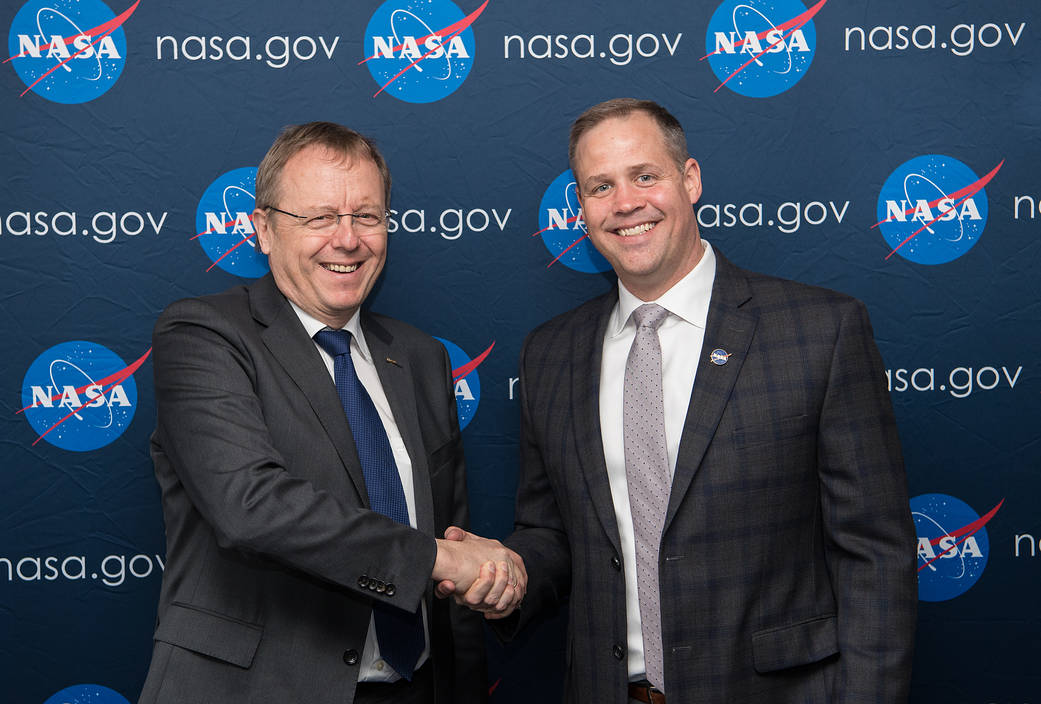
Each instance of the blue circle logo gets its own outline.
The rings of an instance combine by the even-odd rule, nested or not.
[[[137,390],[133,374],[146,359],[150,351],[129,366],[112,351],[98,344],[85,341],[72,341],[59,344],[45,351],[29,366],[22,383],[22,412],[38,436],[34,445],[42,439],[59,448],[74,451],[89,451],[104,447],[122,435],[133,419],[137,403]]]
[[[9,32],[9,46],[10,60],[18,76],[27,87],[23,94],[31,91],[50,101],[63,104],[75,104],[89,101],[105,94],[116,82],[124,69],[127,45],[122,25],[136,9],[139,0],[117,17],[101,0],[32,0],[23,6],[15,16]]]
[[[812,18],[824,3],[820,1],[809,10],[798,0],[726,0],[716,10],[709,22],[706,34],[706,57],[712,70],[721,82],[716,91],[725,86],[743,96],[758,98],[772,97],[793,87],[807,72],[813,60],[817,42]]]
[[[446,97],[458,89],[467,78],[474,64],[475,42],[471,26],[487,5],[487,1],[468,16],[453,3],[446,0],[388,0],[374,12],[365,30],[364,47],[367,56],[362,61],[380,88],[373,97],[384,92],[408,103],[430,103]]]
[[[571,269],[585,273],[595,273],[607,271],[611,268],[606,259],[597,251],[588,238],[585,222],[582,217],[575,178],[572,171],[568,169],[559,175],[550,185],[542,197],[539,208],[539,233],[546,248],[554,257],[550,265],[559,261]]]
[[[988,535],[984,526],[999,510],[1003,501],[981,518],[969,505],[956,498],[942,494],[925,494],[910,499],[910,507],[916,528],[917,538],[919,600],[932,602],[949,600],[963,594],[977,582],[986,566],[990,549]]]
[[[218,267],[231,274],[248,278],[256,278],[267,274],[269,270],[267,258],[260,250],[252,220],[252,213],[255,207],[256,167],[244,167],[227,172],[215,180],[205,191],[198,205],[196,215],[196,233],[193,238],[197,240],[212,263],[207,272]]]
[[[112,689],[103,686],[90,684],[81,684],[66,688],[56,693],[47,699],[43,704],[129,704],[127,699]]]
[[[443,338],[436,337],[446,348],[452,368],[453,379],[460,429],[466,428],[476,413],[479,404],[481,393],[480,379],[476,369],[487,358],[495,344],[494,340],[490,346],[473,360],[458,346],[452,342]]]
[[[912,262],[928,265],[943,264],[954,260],[968,252],[982,236],[987,221],[988,203],[984,187],[1003,165],[1003,161],[982,180],[965,164],[949,156],[931,154],[914,158],[899,166],[886,180],[880,192],[877,204],[877,225],[890,248],[887,260],[895,253]]]

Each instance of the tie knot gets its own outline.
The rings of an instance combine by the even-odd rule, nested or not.
[[[341,355],[350,353],[350,344],[352,336],[350,332],[345,330],[321,330],[314,335],[314,339],[328,354],[334,358]]]
[[[668,315],[668,310],[654,303],[648,303],[640,306],[632,312],[632,316],[638,328],[649,327],[656,330]]]

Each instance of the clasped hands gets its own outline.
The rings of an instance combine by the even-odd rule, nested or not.
[[[437,539],[437,552],[431,577],[436,581],[435,592],[441,599],[452,595],[457,603],[484,614],[486,619],[498,619],[506,617],[520,605],[526,591],[527,574],[521,557],[498,541],[477,536],[453,525],[446,530],[444,539]]]

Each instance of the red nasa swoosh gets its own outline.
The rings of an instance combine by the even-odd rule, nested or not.
[[[941,540],[948,537],[961,537],[955,544],[955,546],[959,545],[969,537],[977,532],[985,526],[998,511],[1005,501],[1004,497],[997,505],[986,514],[980,518],[961,528],[936,538],[930,539],[930,545],[938,545]],[[919,572],[948,553],[950,549],[946,549],[941,554],[925,563],[918,568]]]
[[[728,76],[713,92],[717,92],[732,78],[775,46],[782,42],[790,35],[810,21],[828,1],[820,0],[814,6],[788,21],[769,30],[765,30],[756,35],[756,39],[764,39],[769,32],[776,30],[781,30],[784,34],[746,62]],[[702,60],[718,53],[718,49],[699,59]],[[733,45],[736,48],[743,45],[746,40],[741,40]]]
[[[572,248],[588,237],[588,231],[586,234],[576,240],[566,248],[555,258],[547,265],[547,268],[551,266],[558,261]],[[555,225],[551,225],[537,231],[531,235],[532,237],[537,236],[548,230],[553,229]],[[565,221],[565,224],[569,224],[578,220],[582,215],[577,215],[569,218]]]
[[[141,0],[136,0],[133,5],[121,14],[111,20],[80,34],[93,37],[96,32],[101,32],[88,46],[92,46],[117,29],[133,14]],[[23,96],[58,68],[88,49],[85,47],[80,49],[42,75],[22,92],[19,97]],[[79,35],[63,38],[63,42],[66,46],[73,42]],[[8,58],[3,63],[26,56],[26,52]],[[38,47],[40,51],[52,48],[52,42]]]
[[[495,344],[494,340],[487,349],[477,357],[466,364],[452,370],[453,381],[458,381],[466,376],[479,366],[488,356]]]
[[[442,39],[438,47],[429,50],[396,74],[379,89],[372,97],[375,98],[403,74],[414,67],[432,53],[443,47],[445,41],[449,41],[457,35],[469,28],[485,9],[490,0],[486,0],[483,4],[472,13],[461,20],[446,27],[416,40],[417,44],[422,43],[427,39],[436,35],[440,35]],[[363,64],[370,60],[377,58],[377,53],[360,61],[358,65]],[[405,44],[392,47],[395,51],[401,49]]]
[[[153,348],[149,348],[147,352],[130,365],[107,376],[97,381],[93,384],[88,384],[75,389],[77,394],[82,394],[89,386],[101,386],[103,392],[121,383],[138,370],[150,354]],[[31,445],[35,446],[48,433],[87,406],[93,399],[72,410],[42,433]],[[65,394],[59,394],[51,396],[50,401],[59,400]],[[16,415],[34,406],[30,405],[19,410]]]
[[[1004,158],[994,169],[977,181],[949,195],[947,199],[954,201],[949,209],[943,211],[930,221],[914,232],[897,245],[884,259],[887,260],[902,247],[920,233],[938,221],[946,214],[953,211],[966,200],[974,195],[987,185],[1003,166]],[[943,198],[942,197],[928,203],[930,209],[936,207]],[[874,224],[871,229],[891,220],[891,216]],[[913,213],[918,208],[912,208],[904,211],[904,215]]]
[[[236,249],[255,237],[255,232],[248,237],[243,238],[237,243],[231,247],[213,262],[205,271],[209,272],[216,266],[226,257],[236,250]],[[207,234],[216,234],[215,230],[210,229],[195,235],[189,239],[193,240]],[[232,225],[237,221],[234,220],[223,223],[225,227]],[[252,213],[248,216],[251,226],[253,222]]]

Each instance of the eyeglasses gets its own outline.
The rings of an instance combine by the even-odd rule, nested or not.
[[[329,212],[311,216],[299,215],[271,206],[265,208],[298,219],[302,227],[315,232],[333,232],[339,225],[343,217],[350,217],[354,225],[363,231],[376,232],[384,226],[388,211],[383,211],[382,213],[370,212],[347,213],[341,214]]]

